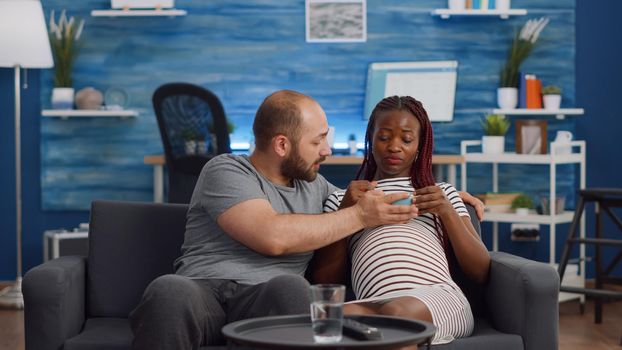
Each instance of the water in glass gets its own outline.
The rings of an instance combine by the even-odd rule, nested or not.
[[[343,303],[317,302],[318,301],[311,303],[311,313],[314,341],[318,343],[333,343],[341,341],[342,337]]]

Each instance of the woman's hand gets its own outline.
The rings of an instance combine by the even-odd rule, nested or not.
[[[371,182],[366,180],[354,180],[349,184],[346,192],[343,198],[339,207],[341,209],[349,207],[357,203],[362,196],[367,192],[375,189],[377,185],[376,181]]]
[[[455,210],[442,189],[439,186],[433,185],[416,190],[414,202],[419,210],[419,215],[431,213],[441,216],[449,214],[455,211]]]

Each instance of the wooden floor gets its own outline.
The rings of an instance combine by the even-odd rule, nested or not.
[[[559,346],[560,350],[577,350],[581,349],[600,350],[610,349],[617,350],[622,350],[622,346],[619,345],[622,335],[622,301],[605,304],[602,324],[594,324],[593,303],[589,300],[586,304],[586,310],[584,314],[580,315],[579,304],[576,300],[560,304]],[[11,310],[0,310],[0,350],[24,350],[23,311]]]

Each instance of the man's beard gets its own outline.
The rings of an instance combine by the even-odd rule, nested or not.
[[[320,157],[314,162],[310,164],[306,164],[305,162],[299,154],[297,145],[292,145],[290,156],[285,159],[281,165],[281,171],[282,175],[290,179],[304,180],[305,181],[310,182],[314,181],[317,176],[317,171],[313,167],[314,164],[319,163],[325,160],[327,158],[324,156]]]

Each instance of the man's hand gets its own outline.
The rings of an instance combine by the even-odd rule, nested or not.
[[[478,219],[481,221],[484,219],[484,212],[485,206],[483,202],[479,199],[473,196],[467,192],[462,191],[458,191],[459,195],[463,201],[465,203],[469,204],[475,208]]]
[[[349,207],[357,203],[359,200],[367,191],[374,190],[377,185],[376,181],[371,182],[366,180],[355,180],[350,183],[344,196],[339,207],[341,209]]]
[[[411,219],[417,217],[418,213],[418,208],[414,205],[396,205],[390,204],[401,199],[405,199],[409,197],[408,193],[404,192],[385,195],[382,191],[374,190],[368,191],[363,194],[355,205],[358,210],[358,216],[362,224],[366,227],[374,227],[386,224],[397,224],[406,223]]]
[[[415,192],[415,204],[419,210],[419,214],[432,213],[441,216],[445,215],[454,211],[453,205],[450,202],[442,189],[439,186],[433,185],[418,189]]]

